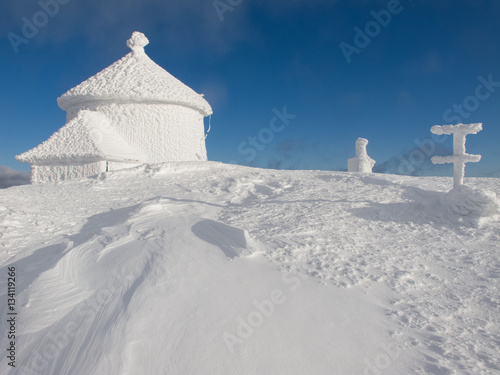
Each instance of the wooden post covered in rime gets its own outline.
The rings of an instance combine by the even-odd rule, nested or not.
[[[482,123],[475,123],[473,124],[443,125],[444,126],[436,125],[431,128],[431,132],[438,135],[453,135],[453,156],[435,156],[431,159],[434,164],[443,164],[450,163],[454,164],[454,188],[457,188],[463,185],[465,170],[465,163],[472,162],[479,162],[481,159],[481,155],[477,155],[467,154],[465,144],[467,134],[476,134],[482,130]]]
[[[376,162],[368,156],[366,148],[368,143],[368,140],[364,138],[358,138],[355,144],[356,154],[355,158],[348,159],[348,172],[357,172],[372,173],[372,169]]]

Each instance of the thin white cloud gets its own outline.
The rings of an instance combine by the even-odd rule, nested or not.
[[[108,49],[133,31],[151,32],[161,36],[173,53],[186,49],[206,48],[216,53],[222,54],[231,49],[235,42],[249,37],[253,32],[247,21],[246,10],[250,4],[245,1],[234,7],[233,11],[225,13],[226,17],[221,21],[214,7],[212,0],[170,0],[146,0],[142,1],[128,0],[89,0],[84,2],[72,1],[65,5],[59,5],[59,10],[37,34],[29,43],[46,45],[74,40],[82,40],[90,45],[100,45],[104,48]],[[42,11],[38,2],[7,2],[0,17],[0,31],[5,35],[12,31],[22,37],[23,17],[31,21],[36,13]]]
[[[0,189],[7,188],[13,186],[29,184],[30,182],[30,173],[28,172],[15,170],[7,166],[0,165]]]

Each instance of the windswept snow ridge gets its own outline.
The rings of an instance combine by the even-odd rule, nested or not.
[[[10,265],[17,267],[16,304],[18,311],[15,369],[8,366],[6,357],[0,363],[1,374],[153,374],[491,374],[500,373],[499,258],[498,179],[468,179],[469,186],[447,193],[449,179],[353,174],[339,172],[262,170],[210,162],[190,162],[146,165],[61,184],[13,187],[0,192],[0,265],[2,276]],[[6,277],[0,277],[0,301],[6,301]],[[8,348],[6,334],[0,335],[1,346]],[[7,330],[5,311],[0,324]]]

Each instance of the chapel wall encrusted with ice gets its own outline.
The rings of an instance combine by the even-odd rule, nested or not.
[[[205,99],[159,66],[146,55],[144,48],[149,42],[143,33],[134,32],[126,44],[132,51],[115,63],[62,95],[58,100],[59,107],[67,112],[67,124],[40,145],[16,157],[18,161],[31,163],[31,183],[59,181],[99,174],[103,172],[127,168],[146,163],[207,160],[205,141],[204,118],[212,114],[212,109]]]

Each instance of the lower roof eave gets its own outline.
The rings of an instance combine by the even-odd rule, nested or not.
[[[93,158],[63,159],[56,158],[50,159],[43,159],[21,160],[17,159],[18,161],[28,163],[33,165],[42,166],[50,166],[73,165],[81,165],[99,162],[116,162],[128,164],[139,164],[144,163],[144,161],[135,159],[120,158],[116,157],[106,157],[102,158]]]

